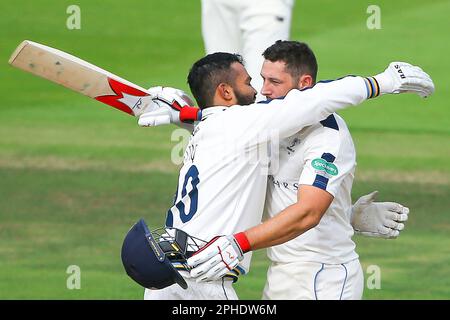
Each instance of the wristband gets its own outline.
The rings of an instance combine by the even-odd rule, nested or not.
[[[244,232],[242,232],[235,234],[234,237],[239,245],[243,253],[245,253],[251,251],[251,247],[248,239]]]
[[[200,109],[195,107],[189,107],[187,106],[180,109],[180,111],[179,118],[181,122],[191,122],[200,120],[202,114]]]
[[[381,92],[379,83],[375,77],[368,77],[364,78],[365,83],[367,92],[367,99],[373,98],[379,96]]]

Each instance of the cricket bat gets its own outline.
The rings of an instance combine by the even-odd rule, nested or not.
[[[147,111],[151,111],[152,102],[151,97],[148,91],[124,79],[98,67],[72,55],[48,46],[27,40],[25,40],[16,48],[9,60],[9,64],[13,66],[61,85],[99,101],[134,116],[138,116]]]

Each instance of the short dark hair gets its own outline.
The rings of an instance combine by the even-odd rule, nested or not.
[[[263,57],[271,62],[282,61],[286,63],[286,70],[292,77],[297,78],[305,74],[311,75],[315,83],[316,80],[318,68],[316,57],[313,52],[306,43],[295,41],[286,41],[278,40],[263,52]]]
[[[211,54],[207,55],[194,63],[188,75],[187,81],[191,91],[197,102],[200,109],[204,109],[213,105],[213,99],[217,86],[221,83],[227,83],[234,86],[235,81],[234,72],[231,68],[232,63],[236,63],[244,64],[241,55],[228,53],[220,52]]]

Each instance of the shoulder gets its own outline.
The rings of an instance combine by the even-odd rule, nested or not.
[[[321,127],[332,129],[338,131],[348,131],[348,128],[346,123],[344,119],[336,113],[333,113],[325,119],[319,122],[323,126]]]
[[[345,122],[340,121],[343,119],[336,114],[332,114],[325,119],[324,119],[318,123],[307,128],[305,128],[304,133],[305,138],[312,139],[325,139],[324,141],[325,143],[327,138],[339,139],[341,135],[341,131],[347,127],[343,128],[343,123],[345,126]]]
[[[343,118],[336,114],[333,114],[328,117],[317,124],[305,129],[302,135],[305,142],[305,148],[317,148],[324,147],[337,153],[341,148],[345,148],[350,143],[347,141],[351,140],[351,136],[348,130],[348,128]]]
[[[351,138],[350,132],[348,127],[345,121],[342,117],[335,113],[334,113],[323,120],[317,125],[315,127],[318,133],[324,134],[339,140],[347,139]]]

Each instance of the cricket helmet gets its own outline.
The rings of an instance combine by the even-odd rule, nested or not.
[[[129,277],[145,288],[152,289],[162,289],[176,283],[186,290],[188,285],[177,269],[189,270],[186,260],[205,242],[199,239],[190,236],[185,232],[179,229],[166,227],[150,231],[144,220],[141,219],[131,227],[126,236],[123,243],[121,253],[121,257],[125,270]]]

